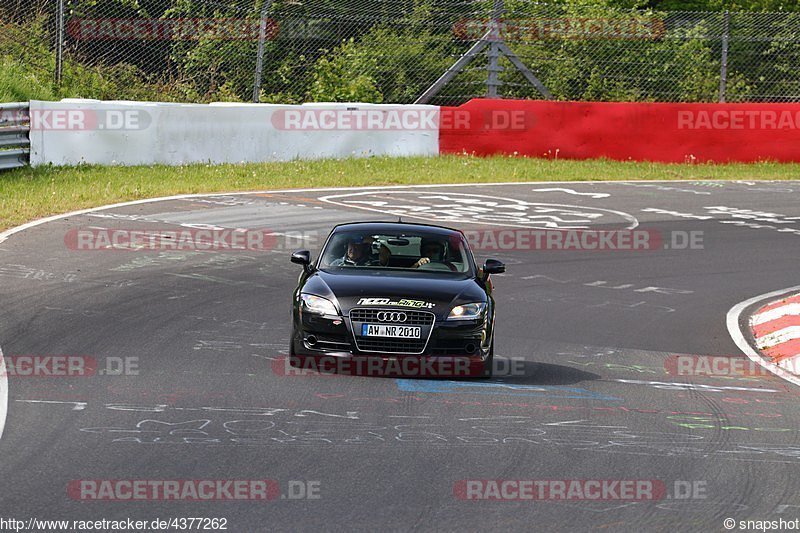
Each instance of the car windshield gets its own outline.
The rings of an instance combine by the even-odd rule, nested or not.
[[[398,233],[378,233],[351,231],[336,232],[329,240],[321,255],[319,267],[323,269],[333,267],[358,269],[363,268],[414,271],[429,271],[464,273],[471,272],[471,264],[466,243],[461,235],[457,233],[446,235],[409,230]]]

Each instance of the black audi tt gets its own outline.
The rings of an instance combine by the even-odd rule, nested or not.
[[[294,252],[290,260],[304,267],[293,295],[292,330],[290,355],[297,358],[319,357],[366,360],[436,362],[448,360],[480,367],[480,375],[490,376],[493,362],[493,326],[495,313],[490,274],[505,272],[505,265],[490,258],[478,269],[464,234],[457,230],[437,226],[400,222],[394,223],[367,222],[343,224],[335,227],[328,237],[317,261],[313,262],[308,250]]]

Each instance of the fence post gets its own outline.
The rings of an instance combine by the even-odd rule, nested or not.
[[[504,0],[494,0],[493,6],[492,23],[482,37],[451,67],[424,92],[414,103],[423,104],[428,102],[471,61],[486,48],[489,47],[486,84],[488,97],[497,97],[497,90],[503,83],[499,78],[499,73],[505,70],[499,64],[499,56],[504,55],[519,72],[547,99],[553,99],[552,95],[541,82],[503,40],[503,33],[500,26],[501,18],[505,12]]]
[[[723,30],[721,46],[721,71],[719,93],[719,102],[722,103],[726,102],[727,80],[728,53],[729,39],[729,11],[725,10],[723,18]]]
[[[499,64],[500,50],[499,45],[501,37],[500,25],[504,10],[504,0],[494,0],[491,25],[491,28],[489,33],[491,41],[488,52],[487,77],[487,98],[497,98],[498,94],[498,88],[501,84],[499,78],[499,74],[503,69]]]
[[[267,24],[267,15],[272,3],[272,0],[264,0],[261,12],[259,38],[257,54],[253,92],[253,102],[258,104],[260,97],[260,91],[263,72],[263,62]]]
[[[58,0],[56,22],[57,26],[56,31],[56,66],[55,77],[56,85],[59,89],[61,87],[63,68],[63,55],[65,15],[64,10],[64,0]]]

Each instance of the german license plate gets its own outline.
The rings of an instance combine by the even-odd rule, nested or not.
[[[362,336],[367,337],[387,337],[413,339],[417,339],[421,338],[421,327],[393,325],[362,324]]]

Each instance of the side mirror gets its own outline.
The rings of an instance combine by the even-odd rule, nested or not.
[[[293,253],[291,257],[291,263],[299,264],[303,266],[306,272],[311,272],[311,256],[309,250],[298,250]]]
[[[488,278],[489,274],[498,274],[503,273],[507,270],[505,264],[498,260],[492,259],[487,259],[483,267],[483,271],[484,279]]]

